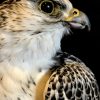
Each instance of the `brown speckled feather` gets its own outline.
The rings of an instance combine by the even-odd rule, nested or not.
[[[86,67],[84,63],[75,61],[68,59],[66,59],[64,64],[63,64],[56,69],[51,76],[48,81],[46,85],[46,88],[44,93],[44,97],[45,99],[43,100],[100,100],[99,92],[96,80],[93,73],[92,73],[90,69]]]

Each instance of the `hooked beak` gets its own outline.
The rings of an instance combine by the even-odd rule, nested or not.
[[[70,26],[72,28],[78,29],[82,29],[87,28],[90,32],[90,28],[91,29],[89,20],[85,13],[82,12],[77,9],[73,8],[70,12],[69,16],[66,17],[66,13],[64,17],[64,22],[67,22]]]

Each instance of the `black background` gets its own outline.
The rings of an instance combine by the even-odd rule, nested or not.
[[[99,54],[100,50],[100,34],[99,36],[100,32],[100,5],[99,0],[70,0],[73,4],[74,7],[77,8],[86,13],[90,20],[91,24],[91,31],[89,32],[85,30],[73,30],[73,33],[69,35],[64,37],[62,40],[62,50],[74,55],[79,58],[92,70],[95,75],[96,78],[99,85],[100,87],[100,69],[99,71],[100,65],[100,52]]]

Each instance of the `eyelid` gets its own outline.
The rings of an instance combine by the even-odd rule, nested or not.
[[[53,1],[55,5],[59,5],[62,10],[64,10],[68,7],[63,3],[61,3],[57,1]]]

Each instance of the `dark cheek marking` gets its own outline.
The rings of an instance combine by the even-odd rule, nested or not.
[[[38,72],[42,72],[42,69],[40,68],[39,67]]]
[[[21,100],[20,97],[17,97],[17,100]]]
[[[0,79],[1,82],[3,79],[3,75]]]
[[[36,84],[33,78],[30,76],[30,78],[33,84],[36,85]]]
[[[1,42],[2,41],[6,38],[1,38]]]
[[[7,96],[5,93],[4,95],[5,99]]]
[[[27,86],[25,87],[30,88],[30,85],[28,84],[25,85]]]
[[[26,95],[27,93],[23,87],[22,88],[23,91]]]
[[[29,93],[30,97],[32,97],[31,93],[30,95]]]
[[[30,35],[33,35],[41,33],[41,31],[37,31],[32,34]]]
[[[11,32],[23,32],[25,30],[11,30]]]

